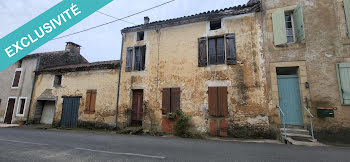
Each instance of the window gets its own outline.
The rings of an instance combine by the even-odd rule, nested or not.
[[[213,38],[209,39],[209,51],[208,49],[209,57],[209,64],[212,65],[225,64],[225,60],[224,51],[225,53],[224,44],[224,37],[221,37],[217,38]]]
[[[19,99],[18,108],[17,106],[17,111],[16,115],[19,116],[24,116],[24,112],[26,104],[26,98],[24,97],[20,97]]]
[[[280,46],[285,45],[289,43],[293,43],[299,41],[305,40],[305,33],[304,28],[303,13],[301,4],[299,4],[294,10],[288,11],[283,10],[285,9],[280,9],[273,13],[272,16],[273,31],[274,37],[274,42],[275,46]]]
[[[162,91],[162,114],[173,113],[180,109],[180,95],[181,93],[180,88],[164,88]]]
[[[293,16],[292,12],[287,12],[285,15],[286,29],[287,43],[293,43],[295,42],[294,33],[293,17]]]
[[[210,30],[216,30],[221,28],[221,20],[217,20],[213,21],[210,21]]]
[[[21,77],[22,69],[21,68],[17,68],[15,72],[13,81],[12,86],[12,88],[18,88],[19,86],[20,81]]]
[[[219,117],[223,117],[227,115],[228,113],[227,93],[227,87],[208,87],[208,97],[209,111],[209,115]]]
[[[350,63],[338,63],[337,66],[337,74],[339,87],[341,99],[342,105],[350,105]]]
[[[234,32],[229,34],[225,34],[223,37],[209,38],[203,37],[198,39],[198,66],[200,67],[204,67],[208,65],[217,65],[222,64],[233,65],[237,64],[236,53],[236,40]],[[209,57],[209,59],[206,58]]]
[[[140,32],[137,32],[137,41],[141,41],[144,40],[144,31]]]
[[[141,71],[145,70],[145,62],[146,46],[139,46],[134,48],[130,47],[127,49],[126,64],[126,72],[131,72],[132,70],[132,66],[134,71]]]
[[[96,101],[97,90],[87,90],[86,97],[85,112],[84,110],[85,114],[93,114],[95,113],[95,109]]]
[[[62,75],[55,75],[54,80],[53,87],[57,87],[55,88],[60,87],[61,87],[62,81]]]

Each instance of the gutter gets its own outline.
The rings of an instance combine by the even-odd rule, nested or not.
[[[119,104],[120,88],[121,72],[122,71],[123,55],[124,40],[124,36],[122,33],[122,41],[120,58],[119,65],[120,63],[119,71],[118,82],[117,97],[116,109],[116,113],[115,122],[116,128],[118,128],[118,115],[119,111],[118,110]]]
[[[40,60],[39,56],[36,56],[37,60],[35,69],[34,74],[34,78],[33,80],[31,93],[29,107],[27,113],[26,125],[30,124],[29,123],[29,117],[31,109],[32,104],[32,100],[34,99],[32,99],[34,91],[35,84],[37,77],[37,72],[36,72],[38,69],[39,62]]]

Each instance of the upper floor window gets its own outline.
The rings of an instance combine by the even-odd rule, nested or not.
[[[17,68],[15,72],[14,77],[12,84],[12,88],[18,88],[20,83],[22,71],[22,68]]]
[[[144,31],[140,31],[142,32],[137,32],[137,41],[141,41],[144,40]]]
[[[62,81],[62,75],[55,75],[53,85],[53,87],[57,87],[55,88],[60,87],[61,87]]]
[[[213,21],[210,21],[210,30],[216,30],[221,28],[221,20],[217,20]]]
[[[209,38],[205,37],[199,38],[198,43],[198,66],[200,67],[204,67],[208,65],[217,65],[222,64],[233,65],[237,64],[236,53],[235,34],[231,33],[232,34],[227,34],[221,37]]]
[[[295,9],[290,11],[286,11],[283,9],[279,9],[275,12],[272,15],[273,30],[274,38],[274,44],[277,46],[285,45],[289,43],[294,43],[298,41],[301,41],[305,39],[305,35],[303,17],[303,13],[301,4],[299,4]]]
[[[350,105],[350,63],[338,63],[337,66],[337,73],[339,86],[342,105]]]
[[[139,46],[137,47],[130,47],[127,49],[126,62],[126,72],[129,72],[133,70],[136,71],[141,71],[145,70],[145,60],[146,50],[146,46]]]

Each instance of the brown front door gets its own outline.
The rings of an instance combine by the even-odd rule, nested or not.
[[[15,103],[16,100],[11,98],[8,100],[8,102],[7,109],[4,123],[9,124],[11,124],[13,114]]]
[[[133,90],[133,98],[132,105],[131,122],[132,126],[142,126],[143,112],[143,90]]]

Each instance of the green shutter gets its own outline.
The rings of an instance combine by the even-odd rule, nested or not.
[[[337,74],[338,78],[339,86],[342,99],[342,104],[345,105],[350,105],[350,63],[339,63],[337,64],[338,76]]]
[[[303,22],[303,12],[302,5],[299,3],[294,11],[295,21],[295,28],[297,31],[297,35],[298,41],[301,41],[305,39],[304,20]]]
[[[348,33],[348,37],[350,38],[350,0],[344,0],[344,6],[346,21]]]
[[[285,17],[285,13],[283,9],[280,9],[278,10],[272,14],[273,27],[274,37],[274,43],[276,46],[286,44],[287,42],[286,30]]]

